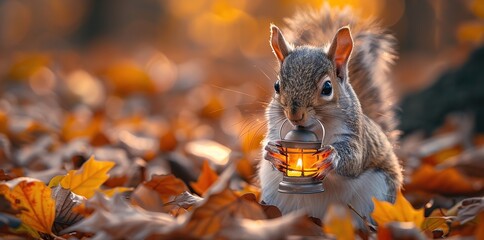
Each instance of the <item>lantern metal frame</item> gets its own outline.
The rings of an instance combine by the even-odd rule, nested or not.
[[[282,136],[283,129],[288,120],[286,119],[281,125],[279,132],[280,142],[285,153],[285,161],[288,167],[283,173],[283,178],[279,185],[278,191],[281,193],[294,194],[311,194],[324,192],[324,188],[321,180],[316,179],[313,177],[316,173],[315,169],[311,171],[306,175],[307,171],[304,170],[305,166],[304,161],[304,154],[313,155],[317,150],[323,146],[323,142],[325,135],[325,129],[323,124],[317,119],[313,119],[318,123],[322,130],[322,136],[320,141],[315,133],[304,127],[298,126],[294,129],[287,132],[285,137]],[[300,154],[302,163],[301,169],[294,169],[289,166],[289,154]],[[301,172],[301,176],[289,176],[288,171],[297,171]],[[296,140],[286,138],[295,138]],[[319,155],[315,156],[319,158]]]

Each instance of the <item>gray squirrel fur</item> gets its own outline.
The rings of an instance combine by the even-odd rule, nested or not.
[[[280,65],[279,73],[280,93],[275,95],[265,111],[268,122],[268,132],[263,143],[265,147],[263,153],[265,159],[260,162],[259,176],[262,192],[262,202],[278,206],[283,213],[304,209],[309,215],[323,219],[328,206],[333,203],[350,204],[361,214],[370,219],[370,214],[373,209],[372,198],[393,202],[402,184],[402,170],[393,150],[397,135],[392,96],[389,79],[389,69],[395,58],[393,47],[394,38],[381,29],[373,21],[357,19],[350,9],[331,9],[327,5],[318,11],[312,10],[300,11],[292,18],[287,20],[288,28],[281,32],[275,25],[271,25],[271,45]],[[322,122],[326,128],[326,137],[322,143],[333,151],[329,161],[335,170],[321,174],[326,176],[323,181],[325,192],[305,195],[279,193],[277,190],[283,174],[278,170],[277,148],[270,144],[279,141],[279,129],[284,119],[288,119],[295,125],[306,125],[309,118],[316,118]],[[331,96],[320,96],[322,82],[331,80],[333,87]],[[363,222],[354,214],[358,227],[363,228]]]

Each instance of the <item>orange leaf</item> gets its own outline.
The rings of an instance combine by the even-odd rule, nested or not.
[[[238,196],[233,191],[226,187],[222,192],[209,196],[206,202],[202,205],[194,210],[186,226],[188,232],[194,237],[196,238],[209,237],[221,230],[224,225],[228,224],[236,218],[244,218],[256,220],[261,220],[266,218],[261,206],[254,202]]]
[[[351,213],[347,207],[340,205],[330,205],[327,213],[325,217],[324,228],[325,232],[330,233],[336,236],[336,239],[355,239],[354,229],[353,227]]]
[[[405,186],[406,191],[422,190],[428,192],[443,194],[465,194],[478,192],[484,189],[484,181],[480,180],[473,181],[459,173],[455,168],[449,168],[442,170],[438,170],[428,165],[424,164],[412,175],[410,183]]]
[[[154,83],[146,72],[135,63],[131,61],[127,60],[122,60],[117,62],[116,62],[107,68],[102,74],[114,88],[116,92],[122,95],[127,95],[134,92],[149,93],[153,93],[156,89]]]
[[[190,185],[197,194],[203,195],[209,188],[218,178],[218,176],[216,172],[211,168],[208,162],[209,161],[204,161],[201,173],[197,181],[198,182],[194,182],[190,183]]]
[[[424,219],[424,209],[415,210],[411,204],[407,201],[401,192],[398,192],[395,203],[393,204],[385,201],[381,201],[373,197],[372,199],[374,204],[374,210],[371,215],[374,220],[376,221],[379,226],[383,226],[390,222],[412,222],[418,227],[422,226]]]
[[[106,161],[96,161],[93,156],[89,160],[84,163],[79,170],[73,170],[69,171],[67,175],[60,181],[60,185],[64,188],[68,189],[77,194],[85,197],[89,198],[93,196],[95,192],[109,177],[107,173],[115,164],[114,162]]]
[[[188,188],[184,182],[173,175],[169,174],[170,175],[153,175],[150,181],[144,182],[143,185],[149,188],[154,190],[158,193],[160,197],[165,203],[172,197],[174,197],[188,190]]]
[[[475,239],[484,239],[484,212],[480,212],[477,216],[476,218],[478,223],[477,224],[476,230],[475,233]]]
[[[52,227],[55,217],[55,202],[51,195],[51,189],[44,184],[36,179],[28,178],[18,178],[0,185],[0,193],[6,197],[14,208],[21,211],[17,215],[23,223],[40,232],[51,234],[52,232]]]
[[[74,114],[69,114],[64,122],[62,129],[63,138],[68,141],[73,139],[82,137],[86,137],[92,140],[97,134],[100,134],[103,122],[103,117],[99,115],[95,116],[90,119],[86,119],[80,118]]]

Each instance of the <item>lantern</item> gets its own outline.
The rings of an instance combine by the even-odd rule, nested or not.
[[[323,192],[324,190],[322,183],[322,181],[316,179],[312,176],[316,175],[318,169],[312,165],[321,160],[319,154],[314,155],[320,147],[321,148],[325,133],[324,127],[320,121],[317,121],[321,127],[322,131],[322,136],[320,140],[315,132],[301,126],[297,126],[286,134],[285,137],[282,137],[282,132],[287,119],[282,125],[279,133],[281,140],[280,142],[285,154],[285,161],[287,165],[287,169],[283,173],[283,180],[280,182],[278,191],[282,193],[301,194],[309,194]]]

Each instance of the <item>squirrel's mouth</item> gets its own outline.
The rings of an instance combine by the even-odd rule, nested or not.
[[[288,121],[293,125],[293,127],[301,126],[300,127],[308,128],[310,129],[315,127],[318,126],[318,122],[312,117],[306,117],[306,118],[298,120],[292,120],[288,118],[287,117]]]

